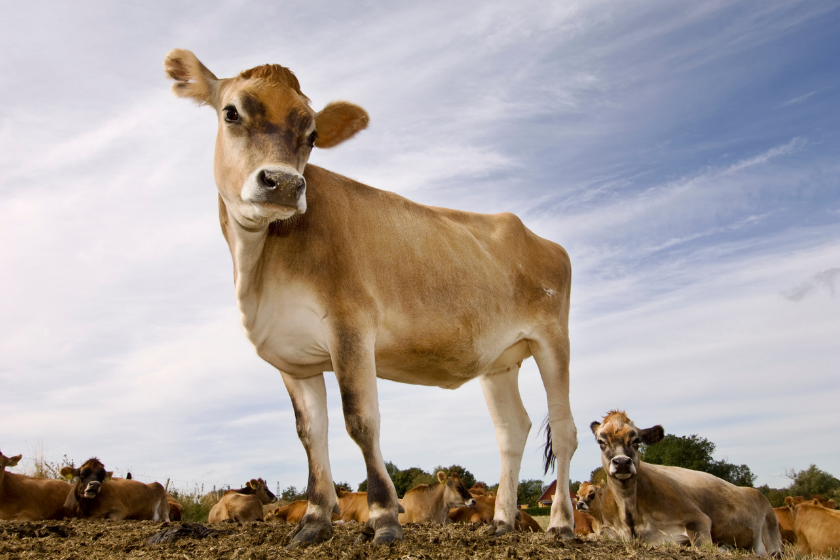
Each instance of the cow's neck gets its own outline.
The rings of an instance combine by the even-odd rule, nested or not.
[[[242,301],[259,290],[254,290],[255,284],[259,282],[259,270],[262,260],[268,234],[268,225],[252,227],[242,224],[233,213],[229,210],[220,195],[219,204],[220,222],[233,259],[234,277],[237,299]]]
[[[638,538],[638,529],[642,521],[639,511],[637,497],[641,472],[637,472],[637,474],[627,481],[620,483],[609,477],[607,492],[602,500],[602,517],[605,524],[612,525],[614,529],[621,528],[626,531],[626,538]],[[611,494],[614,504],[605,504],[608,494]],[[611,505],[615,507],[606,507]]]

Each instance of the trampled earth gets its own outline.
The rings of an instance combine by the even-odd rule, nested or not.
[[[499,537],[486,536],[487,525],[408,525],[404,527],[405,541],[391,546],[373,547],[368,544],[354,544],[361,530],[358,524],[337,525],[332,539],[320,545],[289,551],[284,548],[290,541],[291,525],[262,523],[225,523],[206,526],[231,533],[201,539],[189,538],[166,544],[147,544],[148,539],[164,530],[179,527],[181,523],[123,521],[117,522],[72,519],[59,521],[21,522],[0,521],[0,560],[26,559],[87,560],[134,558],[267,560],[276,558],[313,559],[380,559],[423,560],[456,558],[495,559],[612,559],[632,557],[636,560],[707,560],[715,558],[733,558],[732,553],[714,552],[709,549],[671,546],[654,548],[605,540],[551,541],[543,534],[513,533]],[[736,558],[754,558],[742,553],[736,553]]]

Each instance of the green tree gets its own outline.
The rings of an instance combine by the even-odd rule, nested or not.
[[[827,498],[832,497],[840,487],[840,480],[828,473],[811,464],[808,469],[800,471],[796,471],[792,469],[787,469],[784,474],[793,481],[788,490],[788,495],[795,496],[803,496],[809,499],[816,495],[819,495]]]
[[[281,498],[284,502],[288,503],[299,500],[306,499],[306,489],[298,490],[295,486],[290,486],[283,490],[281,494]]]
[[[542,480],[535,479],[519,480],[517,492],[517,504],[526,504],[530,507],[537,506],[540,497],[545,489],[544,485]]]
[[[595,484],[599,482],[607,482],[607,477],[606,473],[602,467],[598,467],[592,471],[590,477],[590,483]]]
[[[746,465],[735,465],[723,460],[714,460],[713,455],[716,445],[712,442],[695,434],[688,436],[678,436],[668,433],[663,440],[653,446],[642,446],[642,460],[648,463],[670,466],[676,466],[688,469],[707,472],[738,486],[753,486],[756,477]]]

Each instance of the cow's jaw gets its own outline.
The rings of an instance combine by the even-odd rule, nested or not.
[[[101,483],[97,481],[92,481],[87,484],[83,493],[83,497],[90,499],[95,498],[99,491],[101,487]]]

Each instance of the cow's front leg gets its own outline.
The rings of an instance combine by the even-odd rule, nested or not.
[[[360,448],[366,464],[367,474],[367,493],[369,517],[365,527],[365,534],[373,536],[373,544],[386,544],[403,539],[403,532],[398,520],[398,502],[395,488],[386,470],[380,447],[380,421],[376,375],[372,341],[365,343],[363,337],[344,334],[337,337],[337,351],[333,356],[333,363],[340,390],[347,432]]]
[[[493,525],[496,534],[503,534],[513,530],[517,512],[517,489],[522,457],[531,425],[530,419],[523,405],[518,388],[518,366],[513,366],[509,372],[481,377],[480,382],[495,429],[501,460],[501,469],[498,493],[496,498]]]
[[[307,454],[309,470],[307,493],[308,503],[306,513],[294,530],[295,535],[288,548],[293,548],[301,544],[307,545],[327,540],[332,536],[333,530],[331,519],[332,513],[337,504],[328,455],[328,422],[326,392],[323,374],[305,379],[298,379],[281,372],[292,402],[295,415],[297,432]]]

